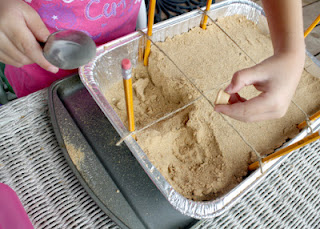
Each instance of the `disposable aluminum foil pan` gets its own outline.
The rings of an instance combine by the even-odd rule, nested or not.
[[[134,66],[137,63],[139,50],[143,50],[143,45],[146,39],[139,32],[135,32],[108,43],[98,48],[96,58],[88,64],[79,69],[80,76],[83,83],[101,109],[108,118],[118,132],[121,137],[127,136],[128,131],[104,96],[103,92],[107,90],[107,86],[116,82],[122,79],[120,64],[123,58],[130,58]],[[238,185],[223,196],[214,200],[202,202],[189,200],[178,193],[166,180],[149,160],[138,144],[131,136],[124,141],[150,178],[171,204],[179,211],[184,214],[197,219],[211,218],[221,214],[233,205],[250,190],[256,186],[266,175],[277,167],[286,157],[286,156],[268,163],[263,166],[263,173],[258,169],[245,179]],[[214,19],[221,17],[237,14],[244,15],[250,20],[254,21],[260,28],[268,30],[265,16],[262,8],[253,2],[243,0],[233,1],[235,0],[212,5],[209,15]],[[163,41],[168,37],[172,37],[181,33],[188,32],[191,28],[199,26],[203,16],[201,10],[197,10],[156,24],[153,29],[153,41]],[[288,145],[300,140],[308,134],[308,128],[299,133],[296,137],[285,145]],[[320,121],[318,120],[312,124],[315,131],[320,127]],[[313,55],[307,54],[311,57]]]

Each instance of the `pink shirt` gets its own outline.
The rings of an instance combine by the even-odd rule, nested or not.
[[[95,41],[97,45],[100,45],[134,31],[135,29],[137,17],[139,11],[141,0],[24,0],[37,11],[51,33],[52,32],[63,29],[70,29],[82,31],[88,34]],[[56,74],[51,73],[43,69],[36,64],[32,64],[17,68],[6,64],[5,73],[8,80],[18,97],[24,96],[41,89],[50,86],[52,82],[76,72],[78,70],[69,71],[61,70]]]

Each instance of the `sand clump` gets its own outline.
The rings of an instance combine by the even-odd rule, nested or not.
[[[210,200],[222,195],[241,182],[243,178],[247,173],[247,166],[256,159],[251,150],[239,136],[222,118],[205,99],[199,99],[191,105],[182,111],[167,119],[156,124],[137,135],[137,141],[151,161],[171,185],[180,193],[186,197],[195,200]],[[255,65],[221,30],[214,25],[209,25],[205,31],[200,28],[195,28],[184,34],[169,38],[164,42],[158,44],[206,95],[213,104],[219,89],[224,89],[230,81],[235,71]],[[137,130],[138,129],[200,97],[199,93],[191,84],[163,54],[153,45],[150,56],[148,69],[139,65],[134,71],[133,87],[134,91],[134,107]],[[245,123],[227,118],[255,148],[258,152],[265,154],[280,146],[288,139],[298,134],[297,124],[304,120],[304,114],[291,103],[286,115],[282,119],[252,123]],[[229,34],[254,61],[258,63],[272,55],[272,46],[270,37],[258,29],[256,25],[242,16],[238,15],[219,19],[217,23]],[[294,99],[309,115],[320,109],[320,84],[319,79],[304,71]],[[124,97],[119,91],[123,90],[122,82],[112,86],[105,95],[123,122],[127,125]],[[259,94],[254,88],[250,87],[239,93],[247,99]]]
[[[84,150],[67,141],[65,142],[65,146],[73,163],[79,171],[81,171],[83,162],[84,162],[85,157]]]

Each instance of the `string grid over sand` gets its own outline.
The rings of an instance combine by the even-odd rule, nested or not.
[[[180,193],[186,197],[195,200],[210,200],[222,195],[241,182],[243,178],[247,173],[247,166],[256,159],[250,149],[236,133],[213,109],[205,99],[200,99],[186,109],[170,118],[147,129],[137,135],[137,141],[152,162],[171,185]],[[193,81],[206,95],[213,103],[218,90],[217,85],[224,89],[227,85],[220,86],[223,82],[230,81],[235,71],[255,65],[222,31],[212,24],[205,31],[200,28],[195,28],[187,33],[170,38],[164,42],[158,44]],[[148,69],[139,65],[134,71],[133,87],[134,91],[134,108],[137,130],[166,114],[179,108],[201,96],[168,59],[154,45],[151,50]],[[297,124],[304,120],[304,114],[292,103],[285,117],[277,120],[252,123],[244,123],[228,118],[231,122],[255,148],[260,154],[267,154],[283,144],[286,140],[298,134]],[[272,44],[269,36],[260,32],[256,25],[242,16],[238,15],[219,19],[217,23],[229,34],[250,57],[257,63],[272,55]],[[314,113],[320,109],[320,84],[319,79],[304,71],[294,99],[309,115]],[[123,90],[122,81],[116,85],[112,85],[105,94],[106,97],[125,124],[127,125],[124,95],[118,92]],[[243,97],[250,98],[258,93],[252,86],[240,92]]]

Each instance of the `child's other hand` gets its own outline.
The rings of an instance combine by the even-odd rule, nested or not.
[[[233,118],[241,121],[250,122],[279,118],[285,115],[300,79],[304,63],[304,53],[298,55],[297,53],[282,53],[271,57],[253,67],[239,71],[234,74],[230,85],[224,90],[228,93],[231,94],[230,105],[218,105],[215,107],[215,111],[220,112]],[[257,90],[261,91],[260,95],[249,100],[240,97],[238,93],[242,88],[249,85],[254,85]]]
[[[37,41],[45,42],[50,34],[37,12],[34,9],[24,2],[20,0],[0,0],[0,62],[18,67],[29,64],[36,63],[43,68],[54,73],[56,73],[59,69],[48,62],[43,56],[41,47]]]

